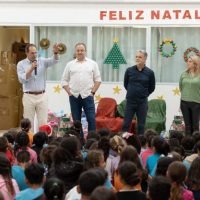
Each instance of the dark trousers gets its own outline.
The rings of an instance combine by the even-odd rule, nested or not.
[[[190,135],[195,131],[199,131],[199,127],[200,113],[200,103],[193,102],[189,102],[181,100],[181,105],[180,107],[183,115],[185,126],[185,133],[189,135]]]
[[[144,134],[144,130],[146,119],[148,107],[148,103],[146,99],[143,103],[135,103],[127,100],[126,105],[125,112],[124,123],[123,121],[122,131],[124,131],[124,132],[129,130],[132,120],[135,114],[136,114],[137,118],[137,132],[139,135],[143,135]]]
[[[69,96],[69,100],[72,114],[72,117],[74,121],[77,120],[81,121],[82,109],[82,107],[84,111],[88,122],[88,131],[95,131],[96,129],[95,111],[94,98],[93,96],[89,96],[83,99],[82,98],[79,94],[78,98],[77,98],[73,96]]]

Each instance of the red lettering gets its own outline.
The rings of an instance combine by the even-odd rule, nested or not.
[[[118,12],[114,11],[109,11],[109,20],[117,20],[116,13]]]
[[[195,19],[200,19],[199,12],[198,10],[195,10]]]
[[[151,13],[151,19],[160,19],[160,11],[158,10],[156,11],[152,10]]]
[[[132,20],[132,11],[129,11],[129,20]]]
[[[144,12],[143,10],[136,10],[136,12],[137,14],[135,19],[138,20],[144,19],[144,17],[142,16]]]
[[[165,10],[164,14],[163,15],[162,19],[171,19],[171,16],[169,10]]]
[[[183,19],[189,18],[187,19],[192,19],[190,13],[190,11],[188,10],[186,10],[183,16]]]
[[[179,19],[179,15],[181,12],[181,10],[173,10],[173,11],[175,14],[175,18],[178,19]]]
[[[104,17],[106,17],[107,11],[100,11],[100,20],[103,20]]]
[[[119,11],[119,20],[126,20],[126,17],[123,16],[123,12],[121,11]]]

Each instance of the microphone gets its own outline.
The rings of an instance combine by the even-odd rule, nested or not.
[[[35,69],[35,75],[37,75],[37,67],[35,67],[34,71]]]
[[[36,66],[34,70],[36,76],[37,74],[37,60],[35,60],[31,62],[36,62]]]

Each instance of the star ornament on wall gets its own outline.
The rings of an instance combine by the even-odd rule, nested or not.
[[[157,96],[157,99],[164,100],[164,96],[162,94],[161,96]]]
[[[114,94],[119,94],[122,89],[117,86],[113,88]]]
[[[95,96],[95,101],[98,101],[99,102],[102,97],[101,98],[100,94],[96,95]]]
[[[176,87],[176,88],[172,90],[174,94],[174,96],[178,95],[179,96],[180,95],[180,91],[178,87]]]
[[[55,87],[54,85],[54,93],[60,93],[62,88],[61,89],[60,85],[56,85]]]

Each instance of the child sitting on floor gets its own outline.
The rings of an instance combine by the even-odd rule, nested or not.
[[[25,170],[25,180],[29,188],[26,189],[22,191],[17,194],[15,199],[18,200],[32,200],[41,197],[43,194],[43,190],[42,185],[45,181],[44,173],[44,169],[40,164],[36,163],[31,163]]]
[[[31,123],[29,119],[27,118],[25,118],[21,120],[21,130],[26,132],[28,134],[29,140],[29,147],[31,147],[33,142],[33,136],[34,134],[30,131],[31,127]]]

